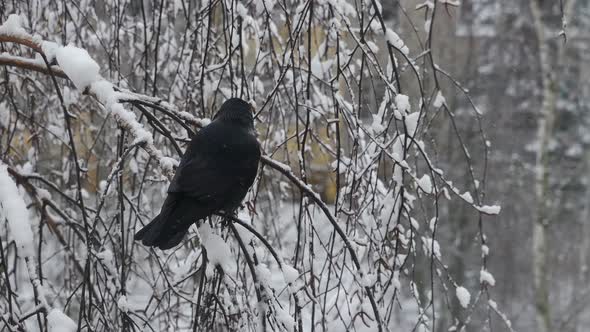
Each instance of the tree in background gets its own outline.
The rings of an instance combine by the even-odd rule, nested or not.
[[[438,63],[453,69],[454,76],[467,89],[484,115],[484,125],[491,142],[488,163],[489,173],[487,191],[493,197],[500,197],[503,204],[501,219],[487,235],[494,245],[491,266],[497,281],[496,294],[501,307],[507,312],[516,329],[526,331],[539,329],[566,331],[583,330],[586,323],[588,291],[585,286],[587,265],[587,174],[584,161],[587,148],[587,100],[588,82],[583,79],[588,69],[586,63],[588,42],[583,32],[588,29],[589,4],[582,1],[514,1],[506,4],[491,0],[465,0],[444,29],[437,30],[434,40],[440,43]],[[457,251],[459,262],[449,265],[451,269],[464,266],[465,252],[477,250],[472,234],[477,230],[472,223],[464,222],[460,234],[469,244]],[[470,122],[468,113],[460,111],[469,103],[459,99],[455,101],[446,92],[447,100],[457,112],[455,118],[464,134],[477,128]],[[456,207],[448,215],[449,220],[461,220],[462,211]],[[478,148],[469,144],[474,141],[467,137],[466,141],[473,156]],[[548,63],[541,64],[541,47],[544,47],[543,61]],[[467,268],[464,275],[468,276],[474,272]],[[473,158],[476,167],[482,158]]]

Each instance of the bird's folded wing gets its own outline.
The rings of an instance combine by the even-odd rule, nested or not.
[[[200,158],[197,156],[179,166],[175,175],[168,189],[168,193],[179,193],[199,199],[213,198],[227,191],[234,182],[229,179],[221,175],[218,168],[205,158]]]

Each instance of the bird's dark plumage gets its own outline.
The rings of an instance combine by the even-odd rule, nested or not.
[[[230,213],[237,209],[255,179],[260,158],[260,146],[255,136],[252,109],[248,103],[238,98],[231,98],[223,104],[211,123],[200,130],[193,138],[184,154],[168,189],[168,193],[159,215],[135,235],[135,240],[141,240],[144,245],[168,249],[180,243],[191,224],[221,210]]]

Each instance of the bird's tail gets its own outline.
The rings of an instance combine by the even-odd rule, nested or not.
[[[180,220],[171,220],[178,218],[173,213],[175,208],[176,202],[169,196],[165,203],[160,214],[156,217],[148,224],[135,234],[134,239],[138,241],[141,240],[143,244],[147,246],[158,247],[163,250],[172,248],[179,244],[182,240],[190,227],[190,223],[186,224]]]

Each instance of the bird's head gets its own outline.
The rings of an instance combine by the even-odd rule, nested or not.
[[[253,106],[249,103],[239,98],[230,98],[223,103],[219,111],[214,115],[213,121],[222,121],[233,122],[241,124],[253,128],[253,114],[254,110]]]

